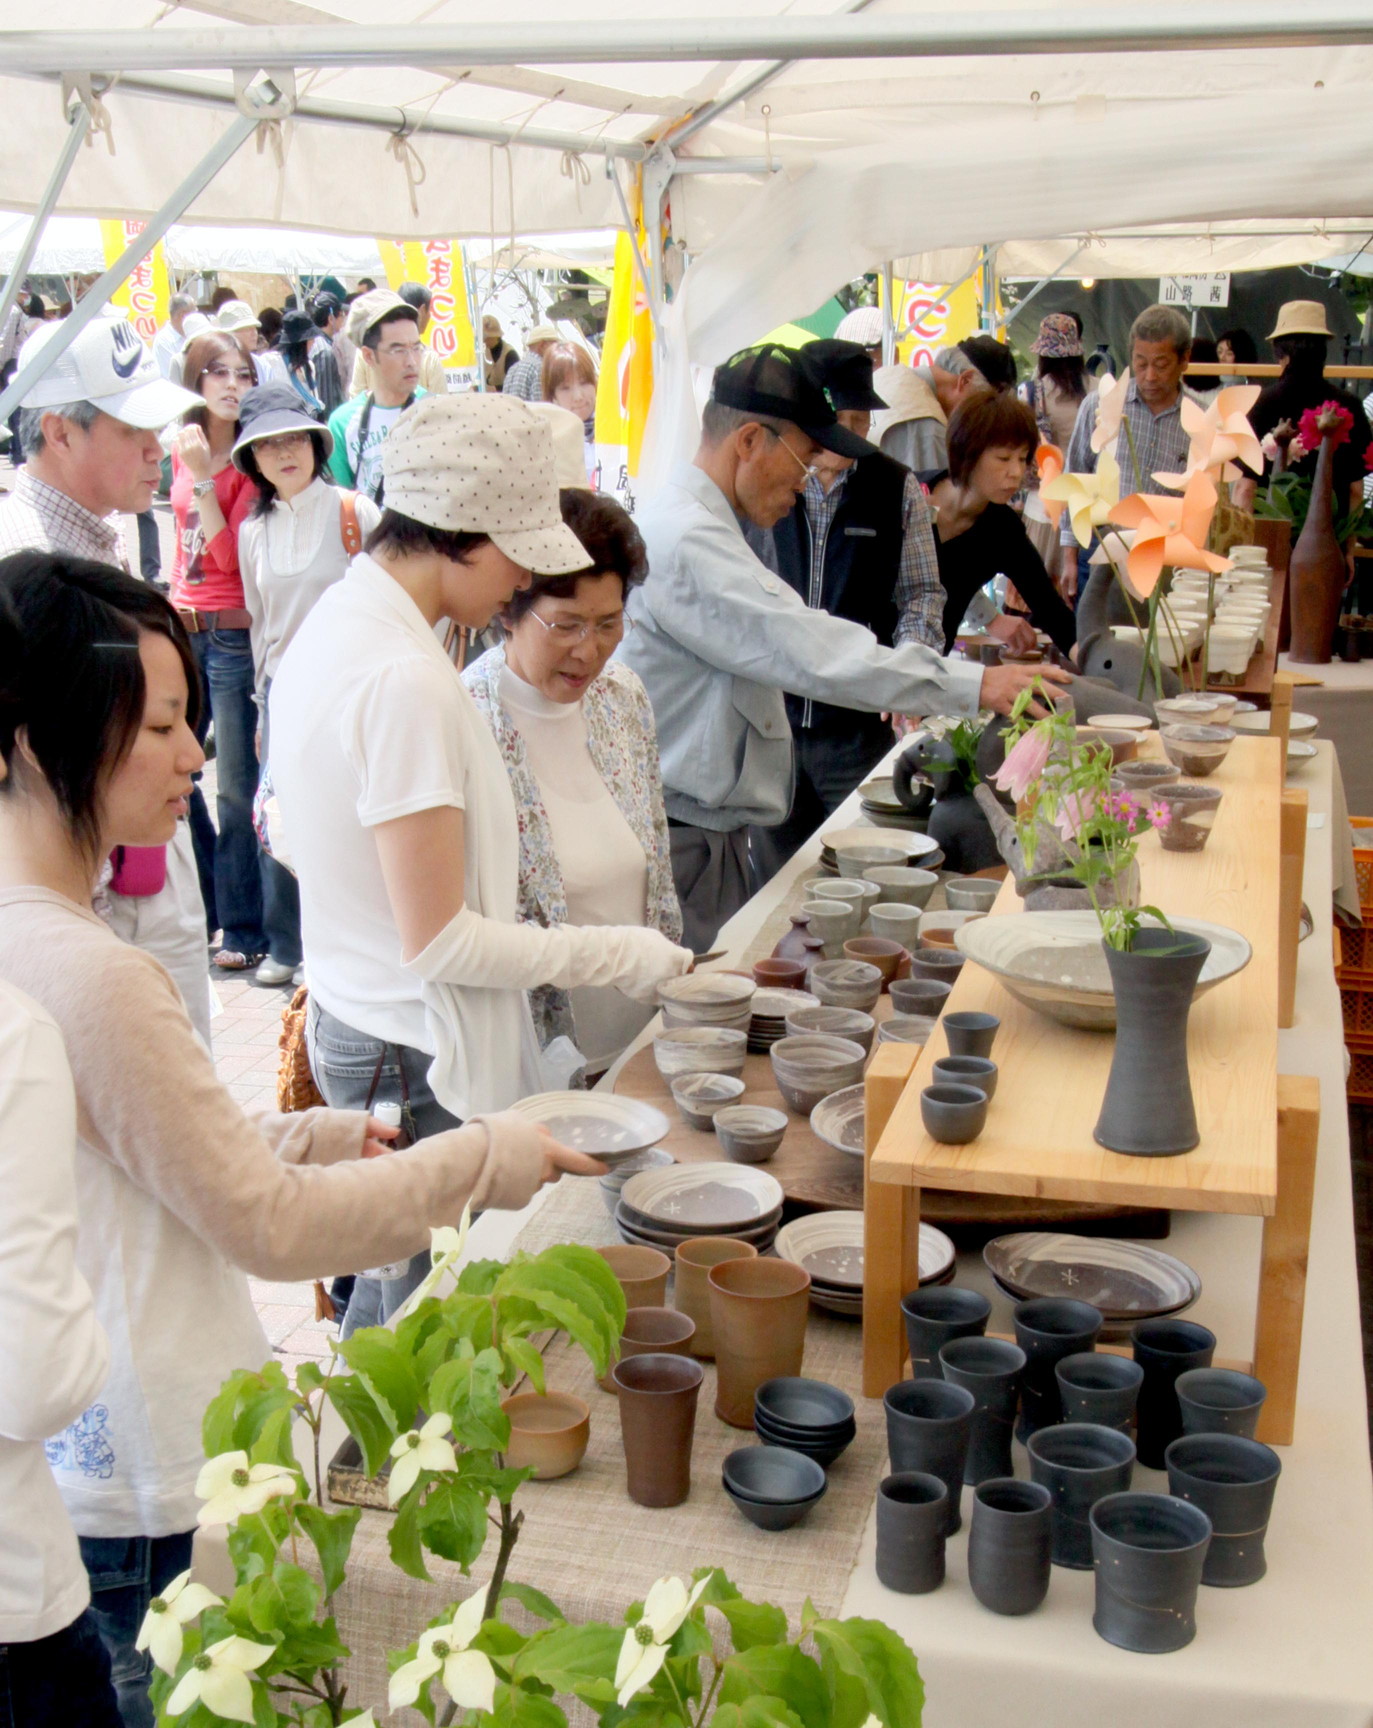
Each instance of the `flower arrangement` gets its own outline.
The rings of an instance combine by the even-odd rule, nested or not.
[[[195,1728],[242,1722],[260,1728],[377,1728],[373,1709],[348,1700],[339,1665],[348,1655],[333,1614],[361,1511],[328,1511],[320,1456],[324,1404],[332,1405],[358,1443],[371,1475],[391,1464],[387,1492],[397,1514],[388,1536],[393,1563],[410,1576],[427,1580],[426,1551],[471,1571],[494,1527],[500,1543],[489,1582],[443,1610],[407,1648],[389,1653],[388,1710],[412,1706],[431,1724],[462,1720],[480,1728],[568,1728],[559,1697],[581,1701],[609,1728],[919,1728],[924,1694],[915,1657],[899,1636],[877,1621],[822,1619],[807,1602],[797,1640],[780,1608],[744,1598],[719,1568],[702,1567],[689,1583],[665,1576],[615,1624],[573,1624],[546,1595],[507,1576],[524,1516],[512,1504],[529,1472],[504,1465],[510,1430],[500,1399],[524,1375],[542,1393],[545,1366],[532,1334],[562,1330],[604,1374],[623,1328],[626,1298],[603,1257],[575,1244],[460,1267],[468,1223],[462,1230],[433,1231],[433,1270],[393,1330],[369,1328],[336,1345],[329,1371],[307,1361],[290,1380],[278,1362],[232,1375],[205,1412],[200,1524],[225,1524],[237,1585],[227,1600],[182,1574],[151,1605],[137,1639],[156,1664],[152,1693],[159,1724]],[[305,1424],[313,1456],[312,1485],[297,1460],[296,1423]],[[708,1610],[722,1622],[729,1653],[720,1654]],[[505,1616],[513,1603],[535,1627],[522,1631]]]
[[[1271,464],[1268,483],[1255,500],[1254,513],[1257,517],[1290,522],[1294,543],[1310,512],[1313,478],[1295,472],[1296,465],[1308,454],[1319,451],[1323,438],[1330,437],[1332,449],[1351,440],[1354,417],[1333,398],[1301,415],[1298,428],[1282,420],[1263,441],[1262,452]],[[1365,529],[1369,513],[1361,500],[1352,504],[1336,490],[1332,503],[1334,537],[1343,545]],[[1373,473],[1373,442],[1364,452],[1364,467]]]

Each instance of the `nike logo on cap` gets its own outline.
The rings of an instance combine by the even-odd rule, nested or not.
[[[126,322],[114,326],[114,352],[111,357],[111,365],[117,376],[128,380],[144,361],[145,353],[143,343],[135,331]],[[125,358],[120,358],[120,351],[125,351]]]

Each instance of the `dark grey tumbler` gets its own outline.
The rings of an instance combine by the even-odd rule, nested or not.
[[[1050,1583],[1052,1512],[1049,1492],[1039,1484],[1007,1478],[987,1480],[975,1489],[968,1554],[969,1583],[978,1600],[995,1614],[1020,1615],[1031,1612],[1043,1602]]]
[[[1089,1515],[1092,1505],[1109,1494],[1122,1493],[1130,1488],[1135,1458],[1134,1442],[1115,1428],[1079,1423],[1062,1423],[1039,1431],[1027,1442],[1032,1480],[1049,1489],[1053,1503],[1053,1563],[1072,1569],[1086,1570],[1092,1567],[1092,1545]]]
[[[1101,1312],[1090,1304],[1064,1298],[1037,1298],[1018,1303],[1014,1309],[1015,1340],[1027,1356],[1027,1364],[1022,1381],[1020,1418],[1016,1432],[1023,1443],[1036,1430],[1062,1420],[1062,1409],[1055,1369],[1058,1362],[1068,1356],[1091,1351],[1103,1323]]]
[[[976,1400],[964,1470],[964,1482],[974,1485],[991,1478],[1013,1475],[1011,1445],[1021,1377],[1027,1360],[1020,1347],[1000,1339],[965,1336],[942,1345],[939,1355],[944,1380],[968,1390]]]
[[[1137,1493],[1106,1496],[1090,1510],[1096,1590],[1093,1626],[1104,1640],[1125,1649],[1142,1653],[1164,1653],[1185,1647],[1195,1637],[1195,1606],[1211,1532],[1210,1521],[1199,1508],[1175,1497]]]
[[[904,1296],[901,1305],[906,1327],[913,1379],[942,1379],[938,1357],[941,1346],[953,1338],[984,1334],[991,1311],[990,1301],[978,1292],[960,1287],[949,1286],[936,1288],[923,1288]]]
[[[893,1474],[882,1481],[878,1489],[876,1570],[880,1581],[890,1590],[913,1594],[929,1593],[943,1583],[945,1576],[945,1532],[948,1492],[944,1482],[935,1476],[917,1471]]]
[[[1137,1403],[1136,1440],[1139,1462],[1149,1468],[1163,1470],[1166,1447],[1183,1432],[1176,1383],[1182,1372],[1210,1366],[1216,1345],[1216,1337],[1209,1329],[1192,1322],[1174,1319],[1155,1319],[1138,1322],[1131,1331],[1134,1358],[1144,1372]]]
[[[1226,1588],[1256,1583],[1267,1572],[1264,1543],[1281,1465],[1278,1455],[1266,1445],[1243,1436],[1223,1434],[1187,1435],[1169,1444],[1166,1456],[1170,1493],[1200,1508],[1212,1522],[1213,1535],[1202,1575],[1202,1583]]]
[[[1065,1422],[1090,1423],[1128,1431],[1133,1418],[1143,1371],[1134,1360],[1105,1353],[1091,1352],[1066,1357],[1056,1364],[1055,1370]]]
[[[1190,1369],[1179,1376],[1176,1385],[1183,1431],[1187,1434],[1228,1433],[1253,1438],[1268,1390],[1258,1378],[1237,1371],[1213,1368]]]
[[[945,1535],[954,1534],[961,1526],[961,1490],[974,1404],[972,1393],[941,1380],[904,1381],[889,1389],[884,1398],[890,1459],[893,1473],[918,1472],[932,1474],[944,1482],[949,1493],[945,1519]]]

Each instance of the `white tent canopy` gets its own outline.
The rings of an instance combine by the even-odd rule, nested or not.
[[[168,264],[180,274],[218,270],[297,277],[304,275],[368,275],[380,281],[385,273],[375,241],[367,237],[295,231],[275,228],[196,226],[177,224],[166,235],[165,248]],[[29,274],[63,276],[103,271],[107,261],[97,220],[89,217],[53,216],[47,223],[40,248],[29,267]],[[0,210],[0,274],[7,274],[14,266],[29,226],[29,217]]]

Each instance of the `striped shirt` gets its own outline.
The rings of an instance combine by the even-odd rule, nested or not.
[[[26,465],[19,471],[9,495],[0,504],[0,557],[24,550],[59,551],[95,560],[128,571],[118,516],[99,517],[56,488],[34,476]]]
[[[1157,415],[1144,403],[1132,378],[1127,394],[1114,454],[1120,469],[1122,494],[1158,492],[1160,486],[1153,478],[1154,472],[1180,473],[1186,470],[1190,439],[1181,422],[1181,403],[1184,396],[1204,407],[1196,392],[1183,386],[1175,403]],[[1097,456],[1090,443],[1098,417],[1099,395],[1095,391],[1088,393],[1079,410],[1066,457],[1066,471],[1074,473],[1095,472]],[[1064,546],[1077,544],[1066,510],[1060,528],[1060,543]]]

